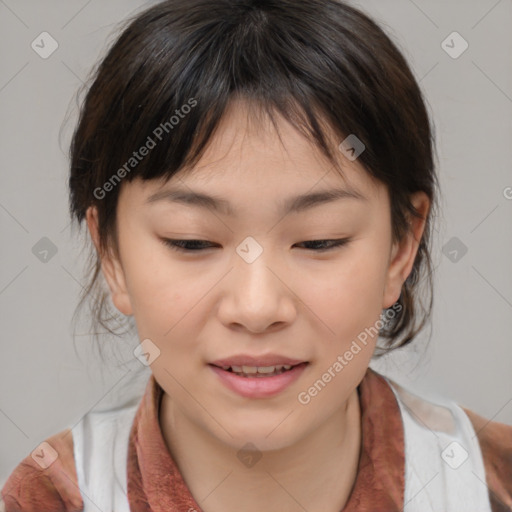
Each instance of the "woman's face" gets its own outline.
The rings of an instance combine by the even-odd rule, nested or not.
[[[346,179],[342,179],[329,162],[284,120],[279,124],[283,142],[268,125],[265,132],[248,124],[243,103],[227,113],[205,156],[191,172],[178,174],[166,183],[136,180],[121,185],[117,214],[120,261],[103,259],[103,267],[116,307],[126,315],[134,315],[138,332],[155,378],[190,423],[236,448],[250,441],[262,449],[275,449],[292,444],[315,430],[340,409],[364,376],[375,347],[382,309],[393,305],[399,297],[402,284],[412,268],[417,245],[411,237],[399,245],[392,245],[389,195],[383,185],[372,182],[357,160],[351,162],[339,152]],[[236,357],[257,359],[251,365],[270,372],[272,363],[305,363],[272,377],[240,376],[217,367],[213,363],[251,372],[255,368],[237,368],[245,361],[224,361]],[[165,244],[165,239],[206,241],[192,246],[203,250],[178,251]],[[301,196],[342,190],[355,192],[359,197],[314,198],[297,200]],[[330,244],[305,241],[347,239],[344,245],[321,251]],[[216,199],[198,201],[190,194],[204,194]],[[422,225],[418,225],[416,236],[421,236]],[[95,231],[89,214],[89,227]]]

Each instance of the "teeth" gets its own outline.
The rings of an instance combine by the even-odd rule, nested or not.
[[[273,366],[269,367],[258,367],[257,370],[258,373],[264,373],[262,374],[273,373],[276,369],[278,367]],[[244,368],[244,372],[247,373],[249,373],[245,370]]]
[[[231,366],[232,372],[235,373],[249,375],[259,374],[263,374],[282,373],[283,369],[285,371],[291,369],[292,365],[278,365],[274,366],[263,367],[243,366]],[[231,367],[223,367],[224,370],[227,370]]]

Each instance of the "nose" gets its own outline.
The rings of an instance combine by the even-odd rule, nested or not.
[[[235,254],[234,267],[224,282],[224,291],[218,313],[221,321],[230,328],[244,329],[252,333],[272,332],[285,327],[293,322],[297,311],[296,304],[297,300],[289,278],[284,273],[283,266],[278,264],[268,256],[269,252],[264,250],[254,261],[247,260]]]

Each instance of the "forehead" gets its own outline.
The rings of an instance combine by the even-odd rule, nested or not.
[[[324,179],[335,185],[342,183],[364,186],[372,186],[371,177],[365,180],[367,173],[359,163],[348,160],[338,148],[341,139],[325,124],[324,131],[329,138],[328,143],[338,156],[338,160],[335,166],[312,141],[308,139],[278,113],[274,113],[275,126],[271,119],[254,105],[242,100],[233,100],[224,115],[200,160],[194,167],[181,170],[179,174],[181,179],[211,183],[229,174],[232,179],[236,173],[246,180],[249,173],[267,183],[270,174],[277,181],[281,176],[288,185],[294,178],[301,180],[308,179],[316,181]],[[342,169],[342,175],[336,168]]]
[[[337,163],[331,162],[314,143],[308,139],[279,114],[275,114],[276,127],[270,118],[246,102],[239,100],[233,100],[218,125],[199,161],[192,167],[182,169],[168,180],[138,181],[139,191],[146,199],[160,190],[179,187],[195,191],[207,192],[230,198],[230,202],[237,203],[237,196],[247,198],[241,191],[249,192],[252,198],[275,202],[284,195],[312,192],[329,189],[344,190],[377,200],[384,191],[384,186],[373,179],[358,161],[350,161],[338,147],[341,141],[326,124],[324,131],[329,138],[328,142],[336,153]]]

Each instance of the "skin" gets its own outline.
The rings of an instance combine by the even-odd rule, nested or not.
[[[305,391],[346,351],[361,332],[377,323],[383,310],[397,302],[404,281],[411,271],[425,222],[411,217],[410,232],[400,243],[392,244],[389,196],[385,186],[371,179],[357,160],[352,162],[339,153],[345,179],[340,176],[324,156],[289,124],[279,117],[280,140],[269,122],[254,123],[245,103],[233,103],[199,164],[166,182],[156,181],[122,183],[117,211],[119,258],[110,253],[102,254],[102,269],[118,311],[134,316],[141,341],[148,338],[161,350],[150,368],[164,392],[159,420],[164,440],[197,502],[205,512],[225,512],[243,504],[243,511],[339,511],[345,506],[355,480],[361,444],[361,417],[357,388],[367,370],[377,339],[369,337],[366,345],[306,406],[298,401],[298,393]],[[222,357],[245,354],[275,353],[310,362],[300,378],[277,396],[261,399],[244,398],[226,388],[207,364]],[[150,194],[176,184],[227,199],[237,214],[232,216],[193,206],[162,201],[144,204]],[[367,200],[344,199],[320,205],[299,213],[279,214],[279,204],[289,196],[348,185],[365,195]],[[161,241],[165,238],[207,240],[215,247],[188,254],[172,250]],[[263,247],[263,253],[250,265],[236,253],[236,247],[249,235]],[[336,239],[350,237],[349,244],[322,252],[298,245],[303,241]],[[236,453],[250,441],[263,457],[251,468],[243,465]],[[430,200],[419,192],[411,198],[425,220]],[[88,209],[87,222],[97,248],[98,240],[95,208]]]

